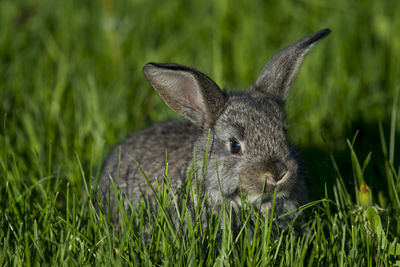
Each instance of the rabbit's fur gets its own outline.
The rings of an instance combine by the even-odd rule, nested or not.
[[[324,29],[300,40],[277,54],[265,66],[255,83],[246,92],[230,93],[223,91],[206,75],[194,69],[175,64],[163,64],[149,63],[144,68],[144,75],[169,107],[176,112],[186,118],[186,120],[163,122],[133,134],[120,144],[114,147],[104,163],[99,184],[104,194],[110,196],[111,209],[115,210],[115,199],[112,192],[108,194],[110,178],[114,180],[123,194],[134,203],[147,195],[153,210],[157,206],[147,181],[137,165],[140,166],[155,188],[155,176],[162,180],[167,156],[168,168],[168,176],[171,182],[171,186],[177,193],[187,177],[192,166],[197,166],[197,174],[191,177],[198,177],[202,184],[200,194],[208,198],[208,202],[218,205],[225,199],[236,207],[240,207],[243,196],[250,203],[261,206],[261,213],[271,207],[274,187],[277,191],[275,211],[280,214],[297,208],[307,200],[307,191],[303,177],[303,168],[297,152],[287,138],[284,104],[290,85],[305,55],[315,43],[330,33],[330,29]],[[207,151],[207,168],[203,169]]]

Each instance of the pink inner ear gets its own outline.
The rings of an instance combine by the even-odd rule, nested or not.
[[[206,112],[204,103],[201,95],[200,88],[197,81],[191,74],[185,72],[181,72],[166,70],[161,71],[149,79],[153,86],[161,96],[169,107],[179,114],[190,117],[188,118],[197,120],[204,117]]]
[[[177,79],[177,82],[176,89],[180,90],[180,92],[183,102],[182,104],[189,108],[194,110],[198,112],[201,117],[205,116],[204,104],[202,100],[202,97],[199,92],[200,88],[198,86],[197,82],[191,77],[183,77],[187,75],[182,75],[181,79]]]

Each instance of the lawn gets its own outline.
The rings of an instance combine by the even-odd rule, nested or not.
[[[197,265],[290,266],[294,265],[325,266],[347,265],[356,266],[400,265],[400,23],[400,1],[391,0],[371,1],[362,0],[348,1],[247,1],[231,0],[202,1],[108,0],[99,1],[1,0],[0,8],[0,266],[59,265]],[[286,105],[290,138],[302,155],[307,167],[307,182],[312,202],[300,209],[306,216],[304,233],[299,236],[290,227],[275,237],[272,233],[274,218],[257,218],[251,228],[248,218],[255,214],[242,214],[243,230],[237,237],[231,234],[229,207],[223,208],[215,219],[219,222],[204,226],[196,222],[184,233],[170,227],[166,213],[150,215],[143,206],[137,208],[137,216],[123,219],[121,225],[113,225],[110,219],[95,212],[96,195],[92,188],[92,180],[100,174],[102,161],[111,147],[132,132],[159,121],[179,117],[166,106],[144,78],[142,68],[148,62],[174,62],[193,67],[209,75],[221,86],[230,90],[241,90],[253,83],[267,60],[281,49],[307,35],[326,27],[332,28],[332,33],[318,44],[307,56],[292,86]],[[145,242],[136,231],[144,216],[154,222],[150,241]],[[223,230],[214,225],[224,224]]]

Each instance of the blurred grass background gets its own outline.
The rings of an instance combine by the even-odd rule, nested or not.
[[[3,153],[23,159],[21,169],[33,176],[42,175],[41,166],[51,166],[52,170],[46,170],[48,175],[60,169],[68,178],[75,152],[87,166],[98,166],[107,150],[130,132],[154,122],[177,116],[169,110],[143,77],[142,68],[146,62],[174,62],[194,67],[208,74],[222,87],[234,90],[246,88],[254,81],[268,59],[278,51],[296,40],[325,27],[330,27],[333,32],[308,55],[292,87],[287,104],[289,131],[292,140],[304,154],[312,176],[324,179],[330,173],[327,151],[342,155],[346,148],[345,139],[353,136],[356,130],[360,130],[358,146],[364,155],[372,150],[373,158],[380,155],[377,125],[378,121],[389,122],[394,93],[400,79],[400,17],[395,14],[400,7],[399,1],[297,1],[293,2],[279,1],[174,1],[170,2],[150,1],[26,1],[0,1],[0,116]],[[373,175],[379,177],[380,170],[378,165]]]
[[[355,146],[360,158],[364,158],[372,150],[372,159],[365,173],[365,179],[374,194],[375,201],[384,202],[388,186],[383,178],[385,171],[382,155],[378,127],[380,121],[388,139],[390,122],[396,89],[400,87],[400,1],[391,0],[371,1],[361,0],[311,1],[203,1],[107,0],[99,1],[1,0],[0,8],[0,209],[6,209],[10,183],[16,184],[12,188],[34,203],[47,202],[48,189],[60,193],[61,199],[56,205],[65,206],[65,185],[69,185],[71,191],[85,199],[81,171],[85,173],[87,181],[98,173],[102,160],[111,146],[133,131],[155,122],[176,116],[161,100],[142,75],[142,67],[148,62],[174,62],[197,68],[211,77],[222,87],[232,90],[242,90],[254,82],[267,60],[282,48],[307,35],[326,27],[332,28],[332,33],[314,48],[306,58],[293,84],[287,103],[290,138],[304,156],[309,172],[308,181],[312,198],[317,199],[324,195],[325,183],[330,187],[336,176],[329,157],[331,152],[337,161],[347,187],[353,188],[352,169],[345,140],[359,131]],[[40,209],[21,208],[17,213],[28,212],[33,219],[40,215]],[[394,132],[398,141],[400,136],[400,122]],[[378,191],[384,197],[379,201]],[[395,154],[395,163],[400,158]]]

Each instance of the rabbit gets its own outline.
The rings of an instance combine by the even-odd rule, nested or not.
[[[272,205],[274,190],[276,190],[276,198],[275,214],[282,214],[295,209],[307,202],[307,189],[305,184],[303,163],[298,153],[288,139],[284,105],[291,84],[305,56],[314,44],[329,34],[331,29],[323,29],[296,42],[278,53],[268,61],[255,82],[249,89],[243,92],[228,92],[219,88],[217,84],[206,75],[195,69],[177,64],[147,63],[143,69],[144,75],[155,90],[169,107],[184,118],[184,120],[173,120],[159,123],[131,135],[124,141],[114,147],[104,161],[98,184],[104,196],[109,196],[110,209],[116,212],[116,201],[110,185],[111,178],[126,197],[125,210],[129,210],[129,203],[137,203],[146,197],[150,209],[157,209],[157,204],[144,174],[148,177],[150,184],[156,188],[156,177],[163,180],[166,161],[172,190],[179,192],[185,183],[190,170],[197,166],[197,175],[191,178],[201,180],[200,195],[207,198],[209,203],[218,207],[223,200],[231,203],[233,207],[240,208],[245,197],[247,203],[260,206],[262,216]],[[104,207],[108,198],[103,196]],[[207,156],[207,164],[203,163]],[[281,224],[287,225],[288,221]]]

